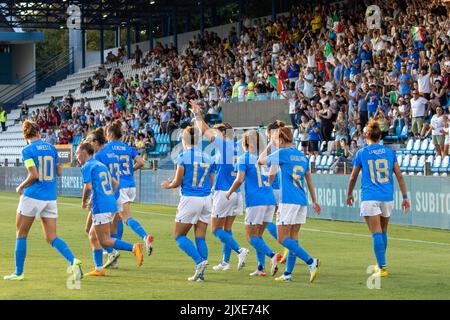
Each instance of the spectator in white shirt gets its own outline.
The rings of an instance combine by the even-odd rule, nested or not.
[[[436,114],[434,115],[433,116],[431,120],[431,124],[430,128],[432,136],[432,140],[435,146],[436,150],[436,156],[440,155],[444,156],[444,152],[445,136],[443,135],[444,123],[446,115],[444,113],[442,107],[438,106],[436,109]]]
[[[419,94],[426,98],[426,99],[430,99],[431,87],[430,73],[428,71],[426,67],[422,67],[420,75],[419,73],[417,77],[418,84],[418,88]]]
[[[413,93],[412,91],[413,97],[410,101],[411,105],[412,119],[412,131],[415,137],[418,137],[422,129],[428,100],[423,97],[421,97],[416,89],[414,89]]]

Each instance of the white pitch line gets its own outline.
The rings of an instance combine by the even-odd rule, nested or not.
[[[316,232],[326,233],[339,235],[359,237],[369,238],[373,237],[371,235],[354,233],[344,232],[329,230],[324,230],[309,228],[302,228],[303,231]],[[450,243],[446,243],[430,241],[422,240],[411,239],[405,238],[389,237],[389,240],[394,240],[408,242],[427,244],[436,245],[446,246],[450,246]],[[151,211],[153,212],[133,210],[133,212],[145,214],[150,214],[160,216],[172,217],[172,216],[164,213]],[[79,207],[81,211],[81,205],[76,204],[72,203],[62,202],[58,201],[58,204],[68,206],[75,207]],[[0,196],[0,199],[18,200],[18,199],[10,197]],[[244,223],[240,221],[236,221],[235,223],[244,224]]]

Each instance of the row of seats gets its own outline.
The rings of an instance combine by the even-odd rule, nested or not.
[[[443,159],[441,156],[425,155],[397,154],[397,162],[399,163],[401,171],[405,174],[413,175],[416,174],[423,175],[427,163],[429,164],[430,170],[434,175],[446,175],[450,172],[449,163],[449,156],[445,156]]]
[[[425,140],[417,139],[415,140],[412,138],[407,141],[405,149],[399,151],[396,153],[405,154],[430,155],[435,154],[435,146],[431,139],[423,139]]]

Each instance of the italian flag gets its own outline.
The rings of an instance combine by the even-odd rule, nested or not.
[[[423,28],[414,26],[413,28],[412,26],[411,32],[413,39],[413,41],[418,42],[424,42],[426,39]]]
[[[270,76],[269,79],[269,81],[272,85],[277,91],[279,93],[281,93],[283,91],[283,87],[282,82],[281,80],[274,76]]]
[[[325,52],[326,62],[328,62],[335,66],[335,59],[332,53],[331,45],[328,41],[325,46]]]

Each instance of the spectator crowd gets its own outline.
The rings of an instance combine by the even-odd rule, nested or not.
[[[144,151],[154,150],[156,144],[153,126],[158,124],[161,133],[168,133],[177,128],[190,124],[189,100],[193,99],[202,106],[206,121],[214,123],[220,121],[221,110],[228,102],[268,99],[286,99],[293,128],[297,130],[305,153],[316,154],[321,151],[335,152],[340,158],[349,159],[365,144],[364,129],[369,119],[376,118],[385,136],[396,134],[398,127],[401,132],[422,139],[431,136],[438,155],[448,155],[450,142],[449,135],[448,93],[450,76],[450,11],[438,1],[403,0],[399,1],[375,1],[370,2],[381,8],[380,27],[367,25],[366,4],[362,1],[349,1],[345,4],[319,5],[305,4],[293,6],[287,14],[279,15],[274,22],[263,18],[243,20],[240,35],[233,27],[227,37],[222,39],[215,33],[206,31],[194,37],[181,53],[174,46],[158,43],[152,51],[143,53],[137,46],[134,54],[136,74],[127,79],[121,69],[127,52],[122,46],[116,56],[111,51],[107,57],[108,64],[102,65],[94,75],[81,83],[81,92],[109,88],[103,109],[93,111],[87,98],[76,103],[70,94],[61,101],[52,98],[48,106],[29,115],[26,105],[22,109],[22,117],[31,117],[38,121],[46,140],[52,143],[76,143],[84,137],[87,131],[106,124],[115,119],[122,119],[126,142]],[[324,150],[319,150],[324,140]]]

